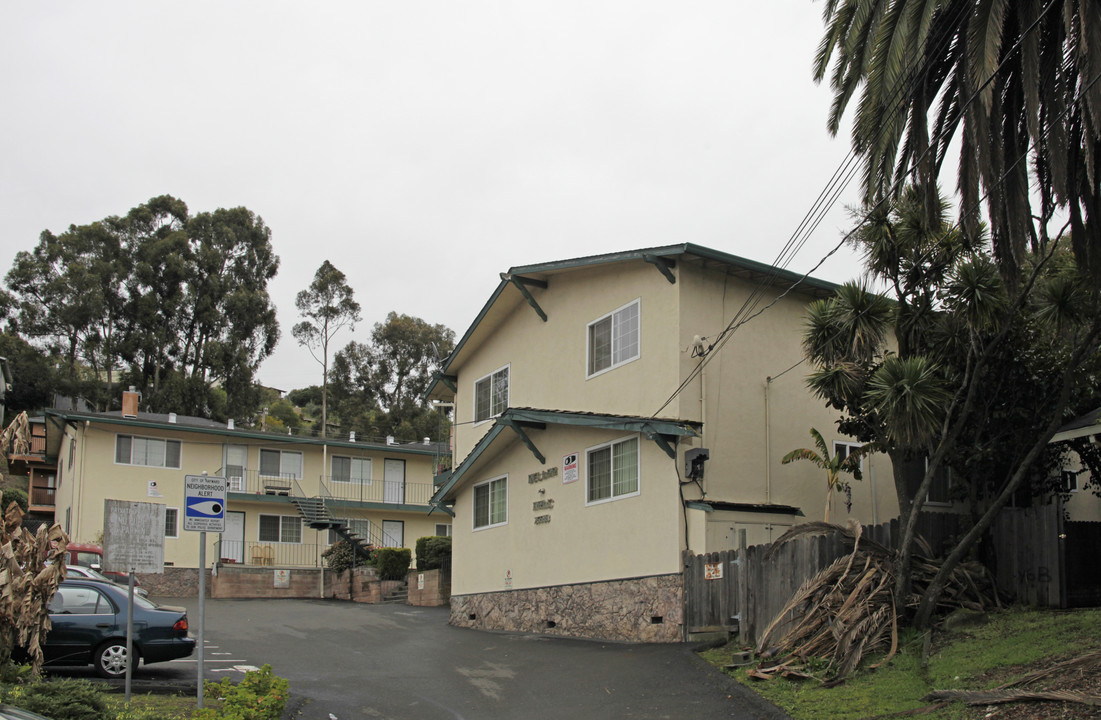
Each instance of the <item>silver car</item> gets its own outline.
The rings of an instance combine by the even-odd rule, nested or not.
[[[96,570],[88,567],[77,565],[68,565],[66,568],[66,577],[69,579],[89,579],[107,582],[127,590],[128,586],[121,583],[118,583]],[[143,588],[135,586],[135,595],[143,597],[148,597],[148,592]]]

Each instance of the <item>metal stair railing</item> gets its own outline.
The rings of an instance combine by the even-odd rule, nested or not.
[[[296,507],[300,515],[311,529],[324,530],[331,530],[347,541],[357,555],[366,560],[370,560],[370,550],[373,544],[373,538],[364,539],[350,528],[350,524],[347,518],[337,518],[333,516],[326,505],[324,497],[291,497],[292,502]]]

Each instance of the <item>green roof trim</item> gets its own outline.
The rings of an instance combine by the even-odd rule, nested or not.
[[[343,440],[269,433],[252,430],[242,430],[216,426],[192,425],[185,422],[174,423],[162,421],[127,418],[92,413],[46,410],[47,415],[59,418],[64,422],[92,422],[134,428],[155,429],[183,433],[195,433],[234,438],[258,440],[274,444],[300,444],[350,449],[366,449],[394,453],[430,456],[434,457],[438,454],[435,450],[423,449],[401,445],[391,445],[379,443],[362,443]]]
[[[697,437],[702,426],[700,422],[667,419],[523,408],[509,408],[496,420],[490,429],[435,493],[430,502],[440,508],[468,471],[506,428],[515,429],[519,423],[541,423],[549,425],[578,426],[641,433],[649,439],[655,440],[668,453],[671,449],[666,437]]]

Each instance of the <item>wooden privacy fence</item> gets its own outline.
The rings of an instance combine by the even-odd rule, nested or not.
[[[851,542],[836,534],[798,537],[778,547],[771,557],[766,557],[772,545],[762,545],[699,555],[684,553],[685,624],[688,631],[723,628],[737,631],[743,643],[752,644],[803,583],[842,555],[852,552]],[[1096,563],[1097,541],[1101,539],[1101,524],[1064,522],[1059,503],[1032,508],[1003,510],[989,533],[991,568],[1000,591],[1007,599],[1026,604],[1059,607],[1101,603],[1101,574]],[[929,544],[935,556],[942,556],[952,541],[969,527],[970,517],[962,514],[925,512],[919,516],[918,532]],[[886,546],[897,547],[901,533],[897,519],[889,523],[864,529],[864,535]]]
[[[852,548],[839,534],[800,537],[781,545],[771,557],[766,557],[771,544],[698,555],[684,553],[685,620],[687,631],[721,628],[738,631],[742,642],[752,644],[803,583]],[[1064,521],[1062,505],[1056,502],[1032,508],[1003,508],[990,531],[988,561],[999,590],[1006,599],[1020,603],[1050,607],[1101,606],[1101,573],[1096,558],[1101,542],[1101,523]],[[969,515],[949,513],[925,512],[919,516],[918,533],[927,540],[935,556],[942,556],[952,540],[968,529]],[[897,547],[901,533],[897,520],[863,530],[865,536],[890,547]]]
[[[695,555],[686,552],[684,577],[686,624],[689,631],[722,628],[738,632],[743,643],[751,644],[804,582],[846,551],[843,539],[836,535],[802,537],[779,546],[773,556],[765,558],[772,545],[758,545],[747,548]]]

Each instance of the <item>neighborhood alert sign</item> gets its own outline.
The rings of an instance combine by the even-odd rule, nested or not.
[[[185,499],[184,530],[204,532],[225,532],[225,508],[227,488],[226,478],[201,475],[185,475]]]

